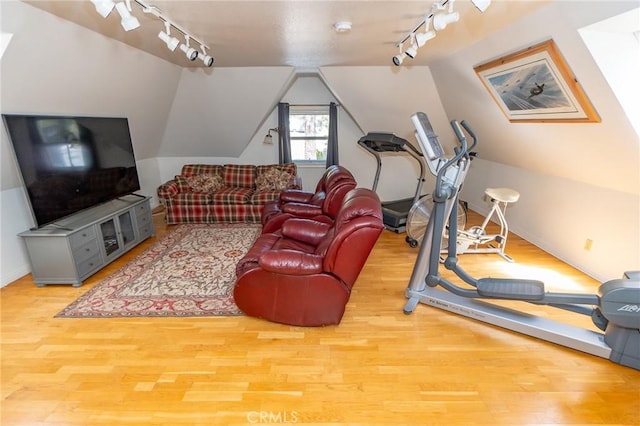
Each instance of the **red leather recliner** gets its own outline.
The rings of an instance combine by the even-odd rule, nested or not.
[[[331,165],[325,172],[318,182],[314,193],[297,190],[286,190],[281,193],[278,201],[269,203],[264,207],[262,215],[263,233],[276,232],[285,220],[296,217],[310,218],[328,223],[332,222],[347,192],[355,188],[357,184],[352,174],[344,167],[337,165]]]
[[[350,296],[351,289],[384,227],[379,197],[372,190],[359,187],[348,192],[332,224],[301,218],[290,218],[283,223],[280,232],[262,234],[236,266],[237,279],[234,290],[235,304],[247,315],[261,318],[280,323],[301,326],[319,326],[340,323]]]

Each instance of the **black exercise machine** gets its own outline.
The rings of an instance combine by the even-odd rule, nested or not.
[[[407,153],[418,162],[420,169],[420,174],[416,190],[414,197],[381,203],[383,216],[383,222],[387,228],[397,233],[405,232],[406,227],[407,217],[414,204],[419,200],[424,180],[424,166],[422,157],[422,153],[406,140],[391,133],[371,132],[358,140],[358,144],[374,155],[377,161],[377,167],[372,189],[376,191],[379,179],[382,163],[380,153]]]

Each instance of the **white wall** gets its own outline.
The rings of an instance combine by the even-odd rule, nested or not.
[[[512,230],[556,256],[601,281],[620,277],[625,270],[640,269],[640,144],[632,126],[578,33],[579,28],[636,6],[638,2],[554,2],[475,45],[456,53],[432,66],[432,71],[447,114],[450,118],[465,119],[473,126],[480,139],[477,149],[480,159],[474,161],[462,193],[474,209],[486,212],[486,207],[480,199],[486,187],[497,186],[511,187],[521,192],[521,200],[509,211],[508,220]],[[554,39],[601,117],[602,123],[535,124],[509,123],[484,88],[472,69],[476,65],[549,38]],[[583,248],[587,238],[594,241],[590,252]]]
[[[0,108],[2,113],[26,113],[59,115],[128,116],[143,194],[152,196],[159,180],[158,167],[155,159],[164,130],[164,126],[178,85],[181,68],[42,11],[22,2],[2,1],[1,32],[14,34],[0,61]],[[2,125],[0,147],[1,191],[2,221],[0,225],[2,244],[0,271],[1,285],[5,285],[30,270],[24,246],[17,234],[34,225],[28,207],[6,131]]]
[[[179,174],[183,164],[194,163],[223,164],[227,163],[256,164],[276,163],[278,158],[277,144],[263,145],[263,139],[269,128],[277,127],[277,102],[282,101],[292,104],[327,104],[334,101],[339,103],[338,131],[340,164],[351,170],[360,187],[372,188],[376,167],[375,158],[356,143],[365,131],[382,131],[391,132],[406,138],[417,147],[409,116],[417,111],[424,111],[428,113],[434,127],[443,134],[443,142],[451,144],[453,137],[428,68],[424,67],[413,67],[399,72],[397,67],[359,67],[351,68],[337,67],[323,68],[318,76],[298,75],[292,82],[286,78],[280,77],[281,86],[272,88],[271,93],[281,95],[273,99],[272,106],[266,117],[239,157],[227,156],[161,156],[158,160],[161,180],[166,181]],[[420,169],[416,162],[407,155],[385,155],[377,191],[383,201],[400,199],[414,196]],[[325,167],[301,166],[299,170],[305,190],[313,190]],[[176,99],[189,99],[193,96],[197,97],[200,86],[184,82],[185,78],[192,79],[192,75],[184,76]],[[259,69],[251,69],[244,72],[253,79],[272,84],[278,81],[269,73],[263,79]],[[191,120],[177,114],[185,108],[173,106],[171,120],[181,121],[184,132],[189,132],[184,124]],[[164,139],[166,144],[174,143],[174,151],[182,146],[177,133],[172,136],[168,131]],[[430,192],[432,179],[429,175],[423,192]],[[220,143],[216,132],[212,130],[211,144]],[[208,106],[209,115],[215,117],[215,107]],[[228,96],[222,103],[233,103]],[[356,124],[352,117],[362,120]],[[247,102],[243,99],[237,102]]]
[[[256,131],[265,118],[266,112],[271,110],[282,95],[282,90],[290,80],[294,70],[290,67],[218,68],[213,69],[185,68],[181,74],[178,89],[167,120],[167,126],[158,153],[158,157],[180,157],[187,153],[192,156],[239,157],[255,135]]]
[[[482,198],[487,187],[510,187],[520,192],[520,199],[507,207],[507,220],[511,231],[595,278],[602,281],[621,277],[624,271],[640,269],[640,203],[638,197],[627,193],[594,186],[573,180],[556,177],[477,158],[473,161],[462,191],[461,198],[469,203],[471,209],[486,215],[491,206]],[[585,246],[587,238],[593,241],[591,249],[586,251]]]

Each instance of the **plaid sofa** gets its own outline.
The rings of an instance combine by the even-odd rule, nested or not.
[[[234,164],[218,165],[194,164],[184,165],[180,175],[158,187],[157,194],[160,201],[165,207],[167,224],[193,223],[260,223],[262,211],[265,204],[278,198],[281,191],[285,189],[301,189],[301,180],[297,174],[296,164],[249,165],[238,165]]]

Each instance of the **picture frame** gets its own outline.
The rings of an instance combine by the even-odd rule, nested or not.
[[[509,121],[513,123],[535,123],[553,122],[557,123],[600,122],[600,118],[563,57],[553,40],[548,40],[511,54],[474,67],[475,72]]]

